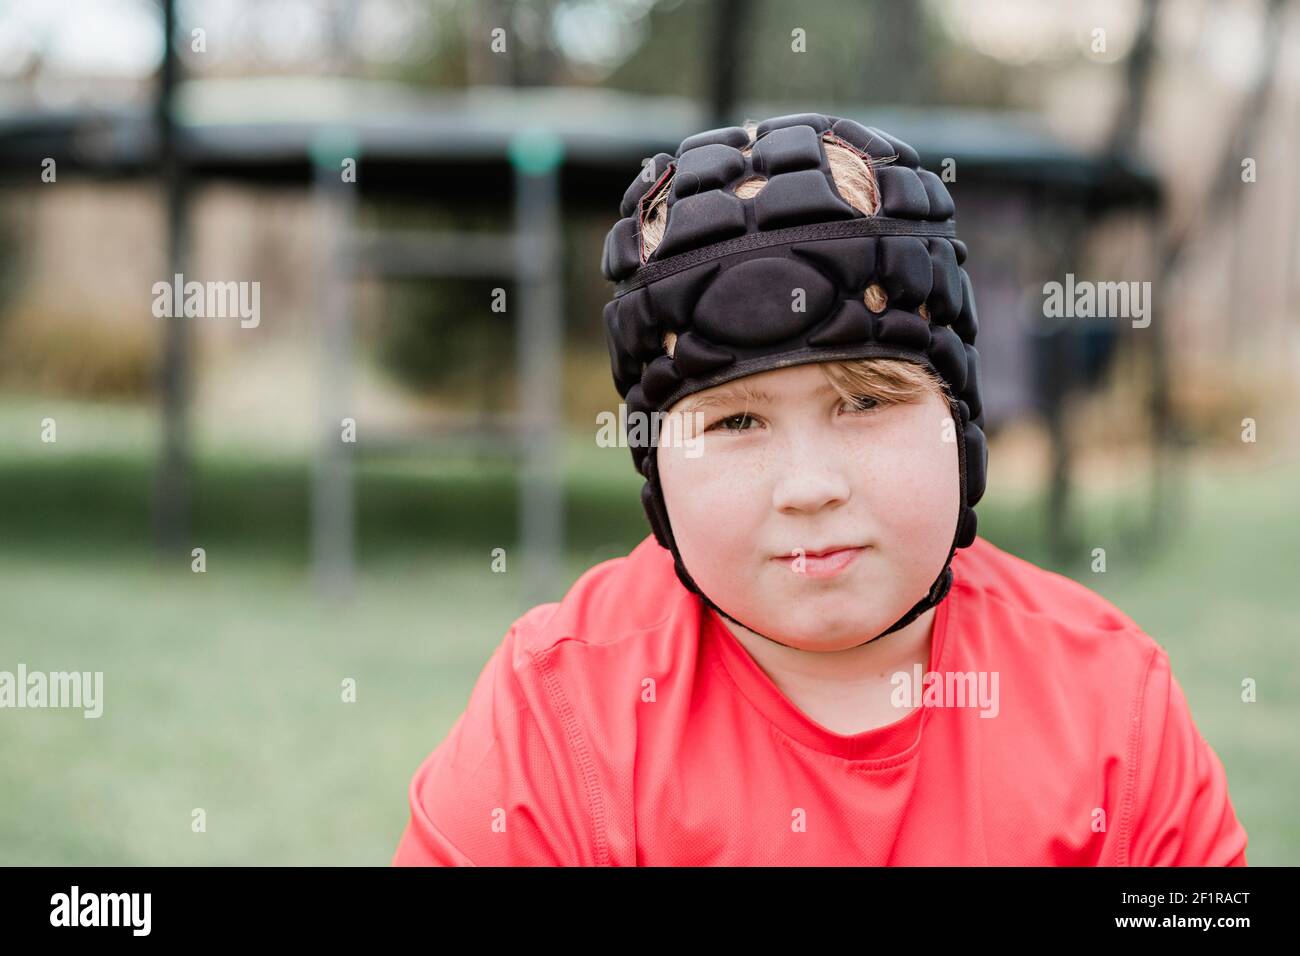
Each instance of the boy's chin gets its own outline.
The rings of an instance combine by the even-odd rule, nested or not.
[[[760,630],[764,636],[790,647],[803,650],[829,652],[856,647],[878,636],[906,612],[905,608],[888,619],[881,617],[879,606],[858,606],[862,602],[847,602],[841,597],[829,602],[804,602],[796,614],[787,609],[767,609],[754,614],[754,620],[769,622],[769,628]]]

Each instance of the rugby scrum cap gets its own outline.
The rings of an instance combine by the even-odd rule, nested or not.
[[[833,116],[805,112],[759,122],[753,141],[744,127],[719,128],[689,136],[672,155],[660,152],[632,182],[621,201],[621,217],[605,238],[601,270],[616,289],[603,314],[615,385],[625,404],[634,465],[645,478],[641,498],[656,540],[673,554],[678,579],[717,611],[735,621],[695,585],[676,546],[659,479],[653,444],[631,434],[634,422],[665,412],[686,395],[748,375],[794,364],[875,357],[909,360],[927,365],[942,379],[956,425],[962,505],[947,561],[927,593],[880,637],[904,626],[945,598],[952,581],[951,561],[957,549],[972,544],[976,534],[975,506],[985,489],[987,460],[976,351],[977,318],[970,278],[962,267],[968,249],[956,236],[953,201],[939,176],[921,167],[915,149],[881,130]],[[849,146],[872,168],[879,191],[879,212],[867,216],[838,195],[824,144]],[[666,224],[659,244],[647,253],[640,223],[652,204],[667,208]],[[751,186],[737,195],[736,186],[751,180],[764,181],[756,193]]]

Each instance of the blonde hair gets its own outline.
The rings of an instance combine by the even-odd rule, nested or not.
[[[930,390],[946,397],[947,388],[943,380],[928,367],[918,362],[897,359],[869,358],[818,363],[842,398],[849,401],[866,396],[886,404],[913,402]],[[894,161],[897,157],[872,158],[835,134],[828,132],[821,136],[835,188],[843,199],[865,216],[878,215],[880,208],[879,186],[872,167]],[[663,239],[668,216],[667,199],[673,177],[669,175],[651,191],[640,218],[641,254],[643,263]],[[887,295],[879,284],[873,283],[863,292],[864,305],[878,315],[888,307]],[[733,191],[739,198],[749,198],[759,193],[768,181],[761,176],[754,176],[739,183]],[[751,143],[740,151],[749,156],[757,135],[757,124],[747,119],[743,125]],[[668,355],[673,356],[677,335],[670,331],[664,335],[663,344]],[[928,311],[923,303],[916,311],[929,321]]]
[[[859,396],[873,398],[883,404],[901,404],[918,400],[928,392],[933,392],[946,399],[948,395],[947,385],[931,368],[918,362],[898,359],[864,359],[818,363],[840,396],[850,401]]]
[[[947,385],[930,367],[917,361],[888,358],[864,358],[862,359],[824,361],[815,363],[824,374],[841,399],[852,402],[862,398],[869,398],[882,405],[905,404],[920,400],[928,393],[933,393],[948,401],[950,392]],[[700,393],[683,400],[693,405]],[[676,335],[671,332],[667,334],[675,343]],[[667,354],[673,354],[670,346]]]

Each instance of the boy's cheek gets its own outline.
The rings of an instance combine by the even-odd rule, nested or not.
[[[903,540],[911,539],[917,543],[946,535],[950,538],[954,533],[960,502],[960,477],[956,474],[954,465],[954,473],[940,475],[930,471],[912,473],[907,480],[894,482],[888,489],[878,491],[872,512],[891,536]]]
[[[882,543],[891,559],[897,564],[899,573],[915,580],[912,587],[928,585],[943,566],[956,531],[960,502],[960,484],[957,475],[950,481],[931,480],[913,485],[914,493],[907,500],[895,502],[892,507],[882,507],[876,513],[880,516]]]
[[[687,448],[673,449],[674,460],[665,461],[669,449],[660,449],[660,472],[664,496],[674,534],[688,566],[714,566],[724,569],[752,563],[757,547],[758,532],[764,521],[764,491],[747,478],[747,472],[728,469],[724,475],[710,466],[708,456],[691,459]],[[747,567],[735,573],[750,573]]]

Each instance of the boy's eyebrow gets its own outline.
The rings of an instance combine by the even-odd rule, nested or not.
[[[755,403],[765,402],[770,403],[774,401],[773,397],[765,391],[745,383],[739,383],[734,385],[721,387],[714,393],[695,397],[688,401],[687,409],[698,410],[744,399]],[[813,394],[819,395],[836,390],[828,381],[815,390]]]
[[[714,392],[704,395],[693,396],[687,407],[697,410],[724,404],[744,399],[753,402],[772,402],[771,396],[764,391],[745,384],[738,384],[733,386],[723,387]]]

